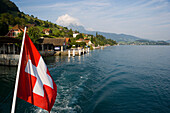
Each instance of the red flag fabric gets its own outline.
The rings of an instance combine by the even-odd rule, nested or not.
[[[44,109],[48,111],[50,111],[55,101],[57,94],[57,87],[49,72],[49,71],[41,56],[36,48],[27,34],[25,34],[25,38],[23,51],[22,56],[20,73],[17,96],[18,97],[34,105]]]

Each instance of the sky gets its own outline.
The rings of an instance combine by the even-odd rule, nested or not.
[[[38,18],[44,20],[48,20],[54,23],[61,25],[66,26],[71,23],[78,25],[82,25],[88,30],[100,31],[104,32],[115,33],[122,34],[120,33],[126,34],[133,35],[141,38],[153,40],[170,40],[170,0],[12,0],[19,8],[21,12],[22,11],[27,14],[32,15]]]

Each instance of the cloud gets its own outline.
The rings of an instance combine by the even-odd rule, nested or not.
[[[65,0],[52,0],[48,1],[42,0],[45,1],[41,3],[39,2],[30,4],[23,2],[26,4],[20,4],[21,8],[24,11],[39,17],[42,19],[47,20],[47,19],[51,21],[64,26],[68,26],[70,23],[78,25],[83,25],[87,28],[93,28],[94,30],[108,32],[129,34],[138,36],[142,38],[157,39],[170,39],[170,32],[166,31],[170,29],[170,0],[129,0],[131,1],[123,0],[75,0],[71,1]],[[56,18],[58,18],[57,20],[56,22]]]
[[[57,24],[64,26],[69,26],[71,24],[79,26],[82,25],[77,18],[71,17],[70,15],[66,14],[64,15],[63,15],[59,17],[58,18],[56,21]]]

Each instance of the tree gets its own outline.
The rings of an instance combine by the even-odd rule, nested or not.
[[[75,33],[79,33],[79,31],[75,30]]]
[[[81,46],[79,47],[83,47],[87,44],[84,42],[77,42],[77,45]]]
[[[4,22],[9,25],[10,23],[10,19],[9,18],[10,14],[8,13],[3,13],[1,16],[1,21]]]
[[[73,37],[73,32],[71,28],[68,33],[68,35],[69,37]]]
[[[0,21],[0,35],[2,36],[7,34],[8,32],[8,24],[4,22]]]
[[[40,22],[37,20],[35,20],[36,25],[40,26]]]
[[[80,39],[81,38],[85,39],[84,38],[84,37],[82,33],[80,33],[80,34],[76,36],[76,40]]]
[[[33,17],[35,16],[31,15],[32,18],[35,18]]]
[[[33,42],[33,43],[37,43],[37,39],[41,38],[40,37],[40,30],[36,27],[32,27],[28,29],[28,34]]]
[[[91,39],[90,39],[92,43],[93,43],[95,39],[94,39],[93,35],[91,35]]]
[[[44,21],[44,27],[49,27],[48,21]]]
[[[62,31],[60,34],[61,37],[64,37],[65,35],[64,31],[63,33]]]
[[[34,22],[34,21],[31,17],[29,20],[29,23],[33,24]]]

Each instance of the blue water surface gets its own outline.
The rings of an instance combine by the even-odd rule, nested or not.
[[[112,47],[108,47],[103,50],[94,50],[89,53],[82,56],[78,56],[69,58],[66,56],[59,57],[59,56],[52,57],[48,57],[44,58],[46,63],[53,78],[58,87],[57,98],[55,103],[50,113],[56,113],[54,112],[63,113],[169,113],[170,111],[170,46],[114,46]],[[16,71],[16,67],[10,67],[0,66],[0,112],[5,113],[10,113],[10,109],[11,105]],[[42,109],[32,105],[20,99],[17,99],[16,113],[46,113],[46,111]]]

